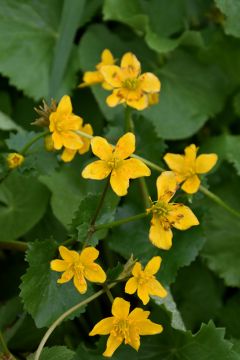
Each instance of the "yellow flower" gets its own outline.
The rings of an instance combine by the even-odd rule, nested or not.
[[[152,207],[147,211],[152,213],[153,215],[150,229],[149,238],[152,243],[159,248],[166,250],[170,249],[172,245],[172,238],[173,236],[171,228],[172,226],[177,229],[181,230],[185,230],[195,225],[200,224],[198,220],[191,210],[191,209],[184,205],[179,203],[168,203],[174,195],[177,189],[177,182],[176,177],[174,173],[170,171],[165,171],[158,177],[157,182],[158,200],[152,204]]]
[[[150,299],[149,295],[157,296],[162,298],[167,296],[167,292],[154,276],[158,271],[160,267],[162,258],[159,256],[155,256],[149,261],[144,270],[143,270],[141,265],[138,261],[134,266],[132,272],[133,277],[128,280],[125,287],[125,292],[129,294],[133,294],[137,291],[138,296],[142,301],[145,306],[148,303]]]
[[[141,67],[140,63],[134,54],[127,52],[122,58],[121,63],[121,67],[115,65],[103,66],[100,70],[106,82],[114,89],[112,94],[106,99],[108,106],[113,107],[121,103],[125,103],[130,106],[138,110],[142,110],[148,107],[154,100],[156,104],[156,99],[149,98],[149,94],[154,94],[160,92],[160,80],[153,74],[148,72],[141,75]]]
[[[72,113],[72,107],[71,100],[68,95],[63,96],[58,105],[56,111],[52,112],[49,117],[50,123],[50,130],[52,133],[52,137],[54,148],[58,150],[62,148],[63,146],[69,149],[74,150],[79,150],[84,145],[82,140],[80,136],[74,132],[77,130],[80,130],[83,120],[82,118]]]
[[[115,148],[107,142],[107,140],[101,137],[94,137],[91,141],[92,152],[101,159],[86,166],[82,172],[82,176],[87,179],[102,180],[110,175],[110,183],[113,190],[118,196],[123,196],[127,194],[127,190],[129,186],[129,179],[133,179],[144,176],[149,176],[151,173],[149,168],[140,160],[131,158],[127,159],[135,150],[135,135],[129,132],[122,136],[118,141]]]
[[[193,143],[189,146],[184,149],[185,155],[174,154],[172,153],[167,153],[164,157],[165,161],[171,170],[175,172],[177,179],[179,183],[183,183],[181,187],[184,191],[190,194],[197,192],[200,186],[200,180],[197,174],[204,174],[210,171],[215,165],[218,159],[217,155],[213,153],[209,154],[202,154],[197,157],[197,153],[198,149]]]
[[[64,162],[68,162],[72,161],[75,156],[77,152],[81,155],[85,153],[89,150],[90,144],[90,139],[80,136],[82,141],[82,147],[78,150],[74,150],[67,148],[65,148],[61,156],[61,158]],[[85,124],[85,125],[80,127],[79,130],[89,135],[93,135],[93,130],[91,125],[89,124]]]
[[[7,159],[7,164],[10,169],[13,169],[18,167],[21,166],[24,160],[24,156],[18,153],[10,153],[10,155],[9,153],[7,157],[6,161]]]
[[[106,49],[102,51],[101,58],[101,62],[96,65],[96,67],[97,71],[88,71],[84,73],[83,79],[83,83],[80,84],[79,87],[84,87],[92,85],[99,83],[102,83],[102,87],[106,89],[106,90],[110,90],[113,88],[107,84],[104,80],[104,78],[100,71],[100,69],[104,66],[109,65],[113,65],[115,62],[114,58],[110,50]]]
[[[99,334],[100,335],[105,335],[110,334],[110,335],[107,341],[107,346],[105,352],[102,354],[107,357],[111,357],[115,351],[121,344],[123,341],[138,351],[140,344],[140,335],[152,335],[161,333],[164,328],[160,325],[155,323],[148,319],[150,313],[149,311],[145,311],[140,308],[136,308],[129,313],[130,307],[130,303],[121,298],[118,297],[114,299],[112,307],[112,317],[108,317],[102,320],[96,324],[92,330],[89,335],[92,336]]]
[[[99,252],[96,248],[92,247],[87,247],[80,253],[75,252],[77,251],[70,250],[63,246],[60,246],[59,249],[60,254],[63,260],[56,259],[52,261],[50,265],[52,270],[60,272],[63,272],[62,276],[57,282],[61,284],[69,281],[73,278],[74,285],[81,294],[84,294],[87,290],[87,284],[85,278],[91,282],[104,283],[106,279],[106,275],[102,268],[97,264],[93,261],[98,258]]]

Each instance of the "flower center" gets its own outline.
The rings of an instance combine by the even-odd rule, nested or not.
[[[140,285],[144,285],[149,282],[149,279],[150,281],[153,277],[152,275],[148,275],[142,271],[141,272],[138,277],[138,284]]]
[[[129,321],[125,319],[119,319],[115,322],[112,332],[113,330],[114,335],[122,339],[123,338],[127,341],[128,341],[130,336],[129,335]]]
[[[77,262],[73,264],[74,272],[79,274],[83,275],[84,271],[84,266],[81,264],[83,263]]]
[[[160,217],[165,217],[167,216],[169,211],[169,207],[168,204],[161,201],[157,201],[154,205],[152,205],[151,209],[152,213],[156,214]]]
[[[117,168],[120,164],[122,160],[116,159],[118,158],[113,157],[112,159],[107,162],[107,164],[112,170]]]
[[[126,79],[123,83],[123,87],[128,89],[131,90],[136,90],[138,86],[139,82],[137,78],[132,78],[134,79],[128,78],[130,79]]]

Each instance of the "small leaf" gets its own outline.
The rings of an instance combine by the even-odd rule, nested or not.
[[[75,353],[71,350],[67,348],[64,346],[54,346],[50,348],[47,348],[49,347],[44,348],[39,359],[40,360],[72,360],[74,356]],[[34,356],[33,354],[29,356],[28,355],[27,360],[34,360]]]
[[[1,241],[10,241],[15,239],[24,234],[32,228],[42,217],[47,207],[49,195],[47,188],[40,183],[36,178],[28,176],[28,177],[22,175],[15,170],[0,184],[0,215]]]
[[[240,6],[240,2],[235,0],[215,0],[216,4],[226,17],[226,19],[223,24],[225,29],[226,34],[231,35],[238,37],[240,37],[240,25],[239,20]]]

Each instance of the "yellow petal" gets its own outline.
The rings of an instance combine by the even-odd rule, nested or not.
[[[107,357],[111,357],[115,351],[121,344],[123,340],[123,338],[118,336],[116,336],[111,333],[109,337],[108,337],[106,350],[105,351],[103,354],[103,356]]]
[[[74,262],[79,260],[79,255],[76,251],[67,249],[65,246],[59,246],[59,252],[62,258],[66,261],[70,263]]]
[[[97,160],[99,161],[95,161],[85,167],[82,172],[82,177],[87,179],[91,179],[100,180],[104,179],[110,174],[111,170],[108,166],[106,162],[101,160]]]
[[[77,273],[75,273],[73,281],[74,283],[74,285],[78,291],[82,294],[84,294],[87,290],[87,284],[84,278],[81,274]]]
[[[129,185],[129,180],[128,175],[125,171],[124,167],[120,167],[118,168],[113,170],[110,177],[110,184],[114,192],[119,196],[124,196],[128,193],[127,192]]]
[[[94,263],[95,264],[90,264],[85,266],[84,274],[87,280],[88,280],[92,282],[104,283],[106,280],[106,275],[102,268],[99,265]]]
[[[182,184],[181,188],[186,192],[190,194],[196,193],[198,191],[200,184],[200,180],[198,176],[196,175],[194,175],[190,177]]]
[[[170,249],[172,245],[172,236],[173,238],[172,232],[170,227],[164,227],[160,221],[156,216],[153,216],[152,220],[149,234],[149,238],[153,245],[154,245],[159,248],[166,250]]]
[[[91,146],[93,154],[100,158],[102,160],[108,161],[111,160],[113,152],[113,148],[112,145],[109,144],[107,140],[101,137],[97,136],[95,136],[91,141]]]
[[[83,87],[95,84],[100,83],[103,81],[103,77],[101,73],[98,71],[88,71],[84,73],[83,79],[83,83],[79,85],[79,87]]]
[[[133,53],[129,52],[125,54],[124,55],[121,60],[121,68],[123,68],[127,70],[127,75],[129,78],[133,78],[138,77],[141,71],[141,67],[140,63],[137,58]]]
[[[77,150],[73,150],[66,148],[65,148],[61,156],[61,158],[64,162],[68,162],[72,161],[76,154]]]
[[[125,292],[129,294],[133,294],[137,291],[138,283],[135,277],[131,277],[133,278],[130,278],[127,282],[125,286]]]
[[[159,101],[159,94],[157,93],[151,93],[149,94],[148,95],[148,102],[149,106],[151,106],[157,104]]]
[[[130,307],[130,302],[126,301],[123,299],[119,297],[118,297],[114,299],[112,306],[112,315],[118,318],[122,319],[126,319],[129,313]]]
[[[101,83],[103,89],[107,90],[111,90],[114,88],[112,86],[107,83],[108,82],[103,81],[102,84]]]
[[[132,321],[136,322],[144,320],[146,320],[150,314],[150,311],[144,311],[143,309],[139,308],[135,308],[129,315],[128,319]]]
[[[110,50],[108,49],[104,49],[101,55],[101,59],[103,64],[106,65],[110,65],[114,64],[114,58]]]
[[[57,280],[57,284],[58,283],[62,284],[67,282],[70,281],[73,277],[74,276],[74,272],[70,269],[66,271],[62,274],[62,276]]]
[[[72,150],[76,150],[80,149],[83,145],[83,141],[82,141],[80,136],[77,134],[71,131],[65,131],[61,133],[62,142],[65,147],[70,149]]]
[[[199,174],[203,174],[208,172],[214,167],[216,163],[218,158],[216,154],[203,154],[199,156],[198,156],[196,160],[196,172]]]
[[[129,331],[129,337],[127,338],[125,338],[125,343],[128,344],[137,351],[139,351],[138,350],[140,346],[140,337],[137,331],[135,326],[133,325],[132,327],[130,324]]]
[[[136,109],[140,111],[143,110],[148,107],[149,104],[148,97],[146,94],[142,94],[138,99],[134,99],[130,98],[126,99],[127,105]]]
[[[171,224],[176,228],[180,230],[185,230],[195,225],[199,225],[199,221],[189,207],[186,206],[182,204],[171,204],[171,209],[169,213],[168,218]]]
[[[132,275],[136,277],[138,277],[140,274],[142,270],[142,267],[140,262],[136,262],[132,270]]]
[[[164,160],[167,164],[170,169],[175,172],[179,173],[183,173],[185,170],[185,165],[184,156],[182,155],[170,153],[167,153],[163,158]]]
[[[56,132],[55,131],[52,135],[53,144],[55,149],[58,150],[60,150],[62,148],[63,144],[62,138],[60,134]]]
[[[142,335],[152,335],[161,333],[163,330],[163,329],[162,325],[157,324],[148,319],[145,320],[137,322],[137,325],[139,329],[139,334]]]
[[[140,285],[139,283],[137,291],[138,298],[139,297],[142,301],[145,306],[149,301],[150,299],[147,285]]]
[[[170,171],[164,171],[157,179],[156,186],[157,184],[158,198],[158,199],[163,201],[168,203],[175,193],[177,189],[177,184],[176,177],[174,173]]]
[[[106,98],[107,105],[110,107],[114,107],[120,103],[124,101],[123,100],[119,95],[118,97],[118,91],[113,91],[113,93]]]
[[[125,160],[122,166],[122,171],[123,171],[127,174],[130,179],[133,179],[145,176],[150,176],[151,174],[151,170],[140,160],[134,158]]]
[[[85,152],[89,151],[90,143],[91,143],[90,139],[89,139],[82,137],[81,138],[83,142],[83,146],[79,149],[79,153],[82,154],[87,153]],[[93,134],[93,130],[91,125],[90,124],[86,124],[82,127],[81,131],[82,131],[87,134],[91,135]]]
[[[83,249],[79,257],[81,263],[85,265],[90,264],[88,263],[93,263],[98,257],[99,256],[99,252],[96,248],[92,247],[87,247]]]
[[[167,296],[167,292],[161,284],[160,282],[159,282],[155,279],[151,279],[148,284],[149,292],[150,296],[151,295],[157,296],[163,298]]]
[[[157,273],[160,267],[161,263],[162,260],[160,256],[156,256],[152,258],[147,264],[144,270],[144,272],[148,272],[146,273],[153,275]]]
[[[71,114],[72,112],[72,106],[70,97],[68,95],[64,95],[61,99],[57,107],[57,112],[59,112],[63,114]]]
[[[184,153],[185,151],[185,156],[188,161],[192,163],[193,162],[195,162],[197,153],[197,149],[198,150],[195,144],[193,144],[189,145],[189,146],[185,148]]]
[[[101,335],[105,335],[109,334],[113,327],[114,317],[108,317],[98,322],[94,327],[89,334],[89,336]]]
[[[63,260],[59,260],[57,259],[50,262],[51,271],[52,270],[60,272],[67,270],[67,269],[69,266],[69,264]]]
[[[155,93],[160,91],[160,82],[158,78],[153,74],[148,72],[149,73],[145,73],[140,76],[139,79],[141,82],[141,84],[140,85],[142,90],[148,93]]]
[[[130,156],[135,150],[135,136],[133,133],[129,132],[120,137],[119,139],[114,150],[114,157],[123,160]]]
[[[118,88],[121,87],[122,83],[122,72],[119,66],[113,65],[107,65],[101,67],[100,71],[104,79],[104,81],[114,88]]]

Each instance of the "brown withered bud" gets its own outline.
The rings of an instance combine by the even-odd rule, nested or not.
[[[51,103],[49,106],[45,101],[44,99],[42,102],[43,104],[38,107],[35,107],[34,109],[40,117],[35,120],[35,121],[30,124],[42,127],[49,127],[49,117],[51,113],[56,111],[57,107],[57,104],[55,100],[51,99]]]
[[[137,259],[132,258],[134,257],[133,256],[132,254],[131,256],[125,264],[122,271],[119,275],[117,279],[118,280],[122,280],[131,276],[133,267],[135,264],[137,260]]]

